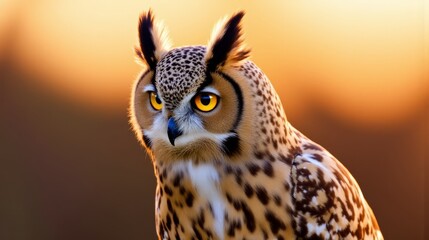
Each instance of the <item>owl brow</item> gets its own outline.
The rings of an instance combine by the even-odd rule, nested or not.
[[[156,92],[156,89],[154,85],[153,84],[149,84],[147,85],[143,88],[143,92]]]
[[[203,88],[198,92],[205,92],[212,93],[218,96],[220,96],[219,90],[218,92],[215,88],[208,86]]]
[[[206,72],[206,76],[204,80],[199,87],[198,87],[196,92],[201,92],[203,88],[204,89],[205,88],[213,82],[213,78],[211,77],[210,72]]]

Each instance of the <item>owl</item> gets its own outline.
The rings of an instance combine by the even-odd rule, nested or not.
[[[287,120],[280,99],[268,78],[249,58],[250,52],[243,42],[241,22],[245,12],[239,12],[220,21],[216,26],[206,46],[188,46],[171,48],[166,32],[160,24],[154,21],[153,13],[149,11],[141,15],[138,27],[139,35],[139,45],[136,49],[137,56],[145,67],[133,86],[130,104],[130,121],[136,135],[152,160],[156,180],[155,219],[158,239],[365,239],[383,239],[378,223],[357,182],[346,168],[330,153],[295,129]]]

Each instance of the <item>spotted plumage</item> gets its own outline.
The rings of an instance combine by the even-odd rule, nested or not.
[[[136,135],[151,157],[157,182],[155,209],[158,239],[383,239],[374,215],[355,180],[345,167],[326,150],[310,140],[293,127],[287,120],[279,97],[267,77],[248,57],[250,52],[243,44],[240,23],[244,13],[240,12],[219,22],[207,46],[192,46],[170,49],[162,26],[154,24],[153,14],[149,11],[141,16],[139,27],[140,44],[137,54],[146,67],[135,83],[131,97],[130,118]]]

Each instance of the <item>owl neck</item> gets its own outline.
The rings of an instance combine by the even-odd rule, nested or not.
[[[266,75],[251,61],[247,61],[246,63],[239,67],[239,70],[246,80],[252,94],[253,105],[252,114],[253,123],[252,128],[252,133],[255,134],[251,137],[252,143],[253,154],[257,159],[268,158],[272,158],[272,155],[283,155],[289,158],[300,153],[301,138],[306,138],[288,122],[280,98]]]

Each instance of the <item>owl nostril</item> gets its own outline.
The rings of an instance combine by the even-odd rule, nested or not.
[[[182,133],[179,129],[176,122],[175,121],[173,117],[170,117],[168,121],[168,132],[167,130],[169,140],[170,142],[173,146],[175,145],[174,143],[175,139],[181,135]]]

